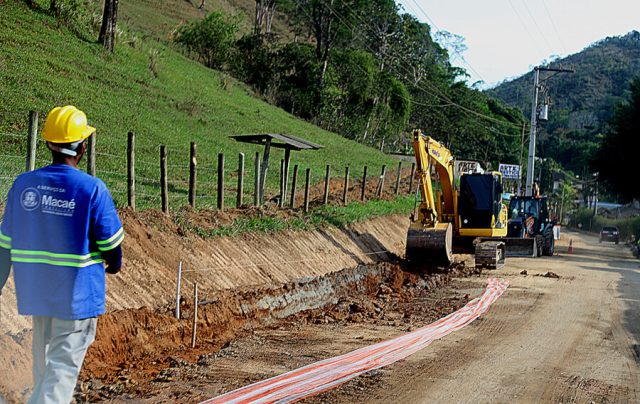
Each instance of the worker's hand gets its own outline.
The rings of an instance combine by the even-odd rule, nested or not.
[[[121,269],[120,267],[114,268],[113,268],[110,266],[106,266],[104,271],[110,274],[115,274],[119,273]]]

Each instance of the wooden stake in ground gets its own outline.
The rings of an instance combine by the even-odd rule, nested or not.
[[[239,208],[243,205],[243,195],[244,173],[244,153],[239,153],[238,176],[237,196],[237,200],[236,207]]]
[[[361,198],[360,198],[363,203],[365,200],[366,192],[367,172],[367,166],[364,166],[363,176],[362,181]]]
[[[179,262],[179,263],[177,275],[176,294],[176,302],[175,315],[177,319],[180,319],[180,295],[181,283],[182,265],[182,261]]]
[[[190,147],[190,160],[189,183],[189,189],[188,193],[189,203],[192,208],[195,208],[196,202],[196,188],[197,166],[197,159],[196,161],[197,153],[197,146],[195,142],[191,142]]]
[[[164,213],[168,213],[168,187],[167,164],[167,150],[165,145],[160,145],[160,174],[161,196],[161,200],[162,210]]]
[[[382,194],[384,186],[384,182],[386,174],[386,165],[383,165],[382,168],[380,177],[378,185],[376,192],[376,197],[378,197],[379,198]]]
[[[255,156],[255,160],[254,183],[254,205],[259,207],[260,203],[260,184],[261,172],[260,157],[260,153],[256,151]]]
[[[412,191],[413,187],[413,183],[415,175],[416,163],[414,163],[416,162],[412,163],[411,172],[410,178],[409,189],[408,193],[410,194],[414,191]]]
[[[88,141],[87,148],[87,172],[92,176],[96,177],[96,136],[94,132],[87,140]]]
[[[281,158],[280,167],[280,196],[279,200],[278,205],[280,208],[284,207],[285,197],[285,178],[286,180],[285,173],[285,160]]]
[[[218,167],[217,200],[217,208],[220,210],[224,210],[224,154],[219,152],[218,157]]]
[[[127,155],[127,180],[128,188],[127,186],[128,205],[131,209],[135,211],[135,146],[135,136],[134,132],[128,132]]]
[[[345,169],[344,189],[343,192],[343,204],[345,205],[347,204],[347,200],[349,184],[349,178],[350,168],[348,165]]]
[[[194,300],[193,304],[194,308],[193,320],[192,337],[192,345],[191,343],[192,348],[195,348],[196,344],[197,325],[198,313],[198,284],[194,282]]]
[[[330,165],[326,165],[325,184],[324,191],[323,204],[326,205],[328,204],[329,189],[330,173]]]
[[[37,143],[38,121],[38,114],[34,111],[29,111],[29,123],[28,130],[27,147],[27,151],[25,171],[31,171],[35,170],[36,155]]]
[[[310,168],[306,168],[306,175],[304,197],[304,212],[308,214],[309,208],[309,191],[311,176],[310,172]]]
[[[290,208],[295,208],[296,189],[297,183],[298,169],[298,165],[295,165],[294,168],[293,172],[292,185],[291,191]]]
[[[396,196],[397,194],[398,196],[400,183],[401,177],[402,165],[402,161],[400,161],[398,165],[397,175],[394,192]]]

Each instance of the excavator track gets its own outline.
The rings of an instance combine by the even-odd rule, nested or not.
[[[478,268],[485,268],[496,269],[504,267],[505,262],[506,250],[505,243],[501,241],[478,241],[475,245],[475,266]]]

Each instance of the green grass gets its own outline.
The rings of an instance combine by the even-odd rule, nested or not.
[[[30,9],[20,0],[4,0],[0,7],[0,193],[5,194],[13,177],[24,169],[28,110],[39,111],[41,126],[48,110],[57,105],[73,104],[86,112],[92,125],[97,127],[98,176],[105,180],[120,207],[126,202],[126,154],[127,132],[134,131],[136,136],[138,206],[142,208],[159,207],[159,144],[169,146],[170,206],[174,208],[187,204],[188,155],[190,141],[197,141],[199,173],[198,206],[214,206],[216,199],[215,193],[217,154],[224,151],[226,158],[227,203],[231,204],[235,188],[238,153],[245,152],[245,200],[250,202],[253,182],[253,155],[262,148],[238,143],[230,139],[230,135],[257,133],[283,133],[295,135],[326,146],[318,152],[293,152],[291,163],[300,165],[301,173],[307,168],[311,169],[313,182],[321,181],[326,164],[331,164],[336,172],[342,172],[344,165],[350,165],[353,175],[360,175],[363,166],[368,164],[370,173],[377,173],[383,163],[394,168],[397,161],[377,151],[318,128],[256,98],[246,86],[219,72],[208,69],[155,40],[143,40],[128,36],[126,44],[118,43],[115,55],[108,54],[92,39],[81,38],[46,12]],[[278,194],[278,169],[283,153],[277,150],[272,154],[267,184],[266,198]],[[38,148],[37,166],[48,165],[49,153],[41,142]],[[157,52],[157,78],[149,67],[150,57]]]
[[[232,224],[209,228],[205,228],[190,221],[187,216],[177,213],[174,217],[175,223],[185,231],[199,236],[203,238],[211,238],[233,236],[248,232],[257,232],[269,234],[286,230],[311,230],[329,226],[333,226],[343,228],[354,223],[361,222],[374,217],[388,215],[399,214],[408,215],[414,207],[414,196],[404,196],[391,200],[376,200],[365,203],[355,202],[350,203],[345,206],[326,206],[310,211],[308,215],[302,215],[286,218],[271,216],[242,217],[234,220]]]

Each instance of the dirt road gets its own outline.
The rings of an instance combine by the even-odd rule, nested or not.
[[[570,233],[563,236],[574,240],[574,253],[568,256],[566,247],[560,247],[560,256],[533,260],[510,259],[507,267],[495,274],[509,278],[512,286],[493,307],[484,319],[434,344],[430,348],[387,370],[381,381],[382,388],[369,389],[361,398],[368,402],[585,402],[639,402],[640,306],[640,262],[632,258],[626,247],[598,243],[595,237]],[[561,279],[533,276],[547,271],[555,272]],[[338,393],[334,398],[338,401],[350,401]],[[519,275],[522,270],[527,270],[528,276]]]
[[[402,260],[389,254],[390,263],[365,264],[321,277],[301,278],[287,283],[219,292],[201,303],[198,346],[190,350],[190,305],[182,306],[186,316],[183,320],[174,320],[171,308],[118,310],[102,318],[98,339],[89,352],[76,397],[79,402],[197,402],[264,379],[408,332],[449,314],[483,292],[488,277],[507,278],[512,285],[485,316],[403,361],[357,378],[336,389],[305,400],[311,403],[392,402],[408,403],[439,402],[640,402],[640,261],[632,258],[626,247],[599,243],[594,236],[566,232],[555,256],[535,259],[509,259],[505,269],[480,274],[460,263],[451,275],[420,276],[403,271]],[[26,334],[0,339],[0,353],[28,349],[30,336]],[[18,376],[28,370],[27,363],[12,362]],[[13,389],[8,399],[20,402],[26,393]],[[567,254],[567,240],[573,239],[574,254]],[[548,272],[556,273],[560,278],[541,276]]]

